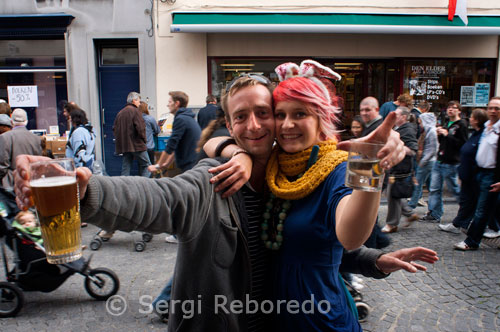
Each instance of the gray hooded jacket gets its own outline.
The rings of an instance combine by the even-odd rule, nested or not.
[[[433,113],[428,112],[420,115],[420,119],[424,128],[425,136],[424,141],[424,145],[422,156],[418,166],[422,167],[424,166],[430,161],[435,161],[438,149],[438,142],[436,128],[436,119]]]

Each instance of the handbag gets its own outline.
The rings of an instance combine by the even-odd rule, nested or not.
[[[391,187],[390,193],[391,197],[397,199],[404,198],[408,198],[412,196],[414,188],[411,175],[404,177],[395,177]]]

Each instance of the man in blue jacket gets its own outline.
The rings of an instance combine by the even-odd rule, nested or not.
[[[186,93],[179,91],[170,91],[169,94],[168,106],[170,113],[174,115],[173,127],[171,136],[168,141],[164,151],[163,151],[157,164],[149,166],[148,171],[152,172],[167,168],[175,159],[176,166],[184,172],[190,169],[196,164],[197,158],[197,154],[195,150],[201,134],[201,130],[198,124],[194,119],[195,115],[191,110],[186,108],[188,104],[189,98]]]

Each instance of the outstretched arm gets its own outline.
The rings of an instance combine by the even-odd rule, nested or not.
[[[389,253],[385,253],[378,249],[368,248],[363,246],[357,249],[348,251],[344,251],[340,268],[340,272],[346,272],[360,274],[364,276],[378,279],[387,277],[391,273],[403,269],[411,273],[415,273],[418,270],[426,271],[426,267],[413,261],[421,261],[432,264],[439,259],[435,251],[421,247],[405,248]]]

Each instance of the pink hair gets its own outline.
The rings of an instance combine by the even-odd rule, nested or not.
[[[328,81],[323,83],[329,92],[329,96],[325,96],[325,90],[320,87],[313,79],[319,80],[319,78],[292,77],[280,82],[278,86],[274,89],[273,96],[274,106],[283,101],[296,101],[305,104],[310,111],[319,118],[320,128],[322,134],[325,140],[330,139],[337,138],[337,129],[336,124],[340,122],[337,116],[341,111],[339,107],[341,102],[341,98],[335,95],[335,88],[333,84],[326,79],[321,81]]]

